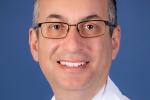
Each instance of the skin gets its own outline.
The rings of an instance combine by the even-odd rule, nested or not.
[[[115,59],[119,49],[120,45],[120,27],[118,26],[114,29],[112,37],[110,37],[109,32],[109,28],[107,25],[105,34],[101,36],[92,38],[82,38],[76,29],[76,27],[72,26],[66,38],[60,39],[49,39],[43,38],[40,32],[38,37],[37,37],[35,29],[31,28],[29,30],[29,43],[32,55],[35,61],[39,63],[41,69],[48,81],[52,88],[55,95],[56,100],[91,100],[93,96],[95,96],[98,91],[106,84],[110,67],[113,59]],[[38,22],[53,21],[59,21],[66,22],[70,24],[75,24],[81,21],[87,17],[87,16],[96,15],[99,17],[94,17],[89,19],[99,19],[108,20],[108,9],[107,0],[39,0],[39,15]],[[88,61],[84,68],[73,68],[61,67],[63,66],[56,62],[61,60],[71,62],[75,62]],[[53,17],[49,15],[59,14],[59,18]]]

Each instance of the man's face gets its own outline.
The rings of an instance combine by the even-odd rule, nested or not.
[[[80,90],[89,88],[93,88],[95,86],[102,85],[106,81],[107,77],[111,64],[112,60],[116,55],[118,51],[119,47],[120,36],[118,26],[114,31],[113,37],[110,37],[109,32],[109,28],[110,27],[106,26],[105,34],[101,36],[92,38],[84,38],[80,36],[78,32],[74,26],[72,26],[69,31],[66,38],[60,39],[48,39],[43,37],[39,27],[39,37],[37,37],[34,29],[30,29],[29,39],[31,51],[33,56],[36,61],[38,61],[43,72],[48,81],[51,85],[54,90],[58,89],[75,90]],[[91,20],[91,19],[95,20],[108,20],[108,9],[107,0],[39,0],[39,15],[38,22],[49,22],[54,21],[65,22],[71,24],[76,24],[84,19]],[[95,15],[98,17],[87,17]]]

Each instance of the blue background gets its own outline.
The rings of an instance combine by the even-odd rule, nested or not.
[[[32,20],[32,16],[33,4],[32,0],[0,0],[0,100],[50,100],[52,94],[51,90],[48,85],[48,84],[40,70],[38,65],[33,60],[29,50],[28,41],[28,30],[31,25]],[[110,75],[113,81],[118,85],[122,92],[133,100],[150,100],[150,40],[150,0],[118,0],[118,19],[122,29],[121,48],[119,54],[117,58],[113,63]]]

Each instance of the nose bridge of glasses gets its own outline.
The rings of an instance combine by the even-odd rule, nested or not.
[[[67,25],[69,26],[68,29],[68,34],[72,26],[74,26],[77,32],[80,34],[79,32],[78,25],[79,24],[69,24],[71,25]]]

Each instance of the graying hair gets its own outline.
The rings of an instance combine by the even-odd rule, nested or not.
[[[117,11],[116,0],[109,0],[108,3],[108,7],[109,5],[108,10],[108,14],[109,20],[112,24],[117,25]]]
[[[109,21],[116,27],[118,23],[117,18],[117,7],[116,0],[108,0],[108,13]],[[109,29],[110,33],[110,36],[112,36],[113,31],[114,27],[110,27],[110,31]]]
[[[39,7],[38,0],[34,0],[34,4],[33,13],[32,25],[33,27],[37,25],[38,21],[39,13]]]
[[[108,0],[108,13],[109,21],[116,26],[117,24],[117,11],[116,0]],[[38,13],[39,6],[39,2],[38,4],[39,0],[34,0],[34,5],[33,16],[33,20],[32,25],[35,26],[36,26],[38,22],[39,12]],[[110,29],[110,33],[112,36],[113,27],[111,27]]]

